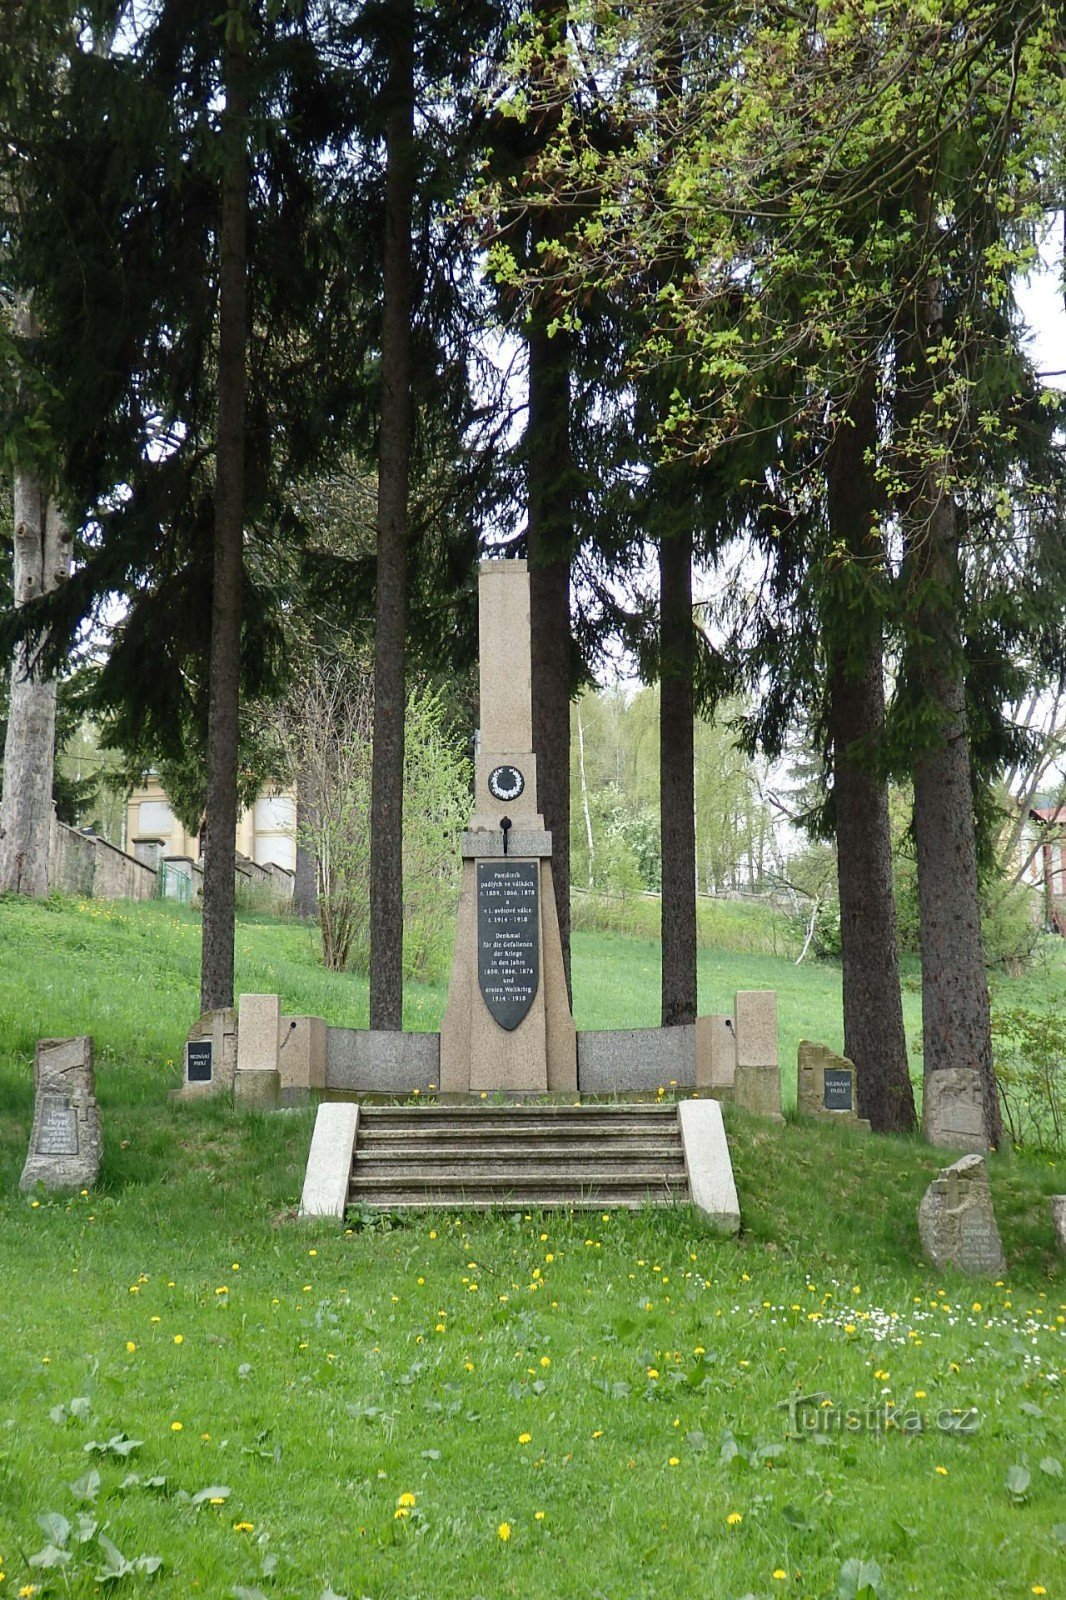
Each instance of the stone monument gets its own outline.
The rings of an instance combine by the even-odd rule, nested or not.
[[[180,1089],[172,1092],[172,1098],[179,1099],[199,1098],[232,1089],[237,1056],[237,1016],[235,1008],[230,1007],[204,1013],[190,1031],[183,1053],[183,1077]]]
[[[856,1109],[856,1068],[849,1059],[834,1052],[824,1045],[801,1039],[798,1046],[797,1073],[797,1110],[802,1115],[839,1121],[869,1133],[870,1121],[858,1117]]]
[[[973,1068],[948,1067],[926,1073],[923,1082],[922,1130],[925,1141],[935,1146],[978,1153],[986,1152],[990,1147],[985,1128],[982,1092],[978,1072]]]
[[[948,1265],[975,1275],[996,1276],[1004,1271],[1006,1263],[992,1205],[987,1172],[983,1156],[972,1152],[941,1171],[923,1196],[918,1213],[918,1225],[923,1252],[928,1260],[938,1268]]]
[[[529,576],[524,560],[482,561],[479,575],[480,741],[476,759],[474,816],[461,838],[462,882],[449,995],[440,1039],[440,1087],[441,1093],[577,1091],[576,1036],[567,994],[551,864],[552,839],[538,810],[536,758],[532,749]]]
[[[29,1150],[19,1185],[24,1193],[40,1184],[51,1191],[66,1191],[92,1187],[98,1175],[102,1157],[102,1136],[100,1114],[94,1096],[93,1045],[88,1035],[66,1039],[44,1039],[37,1041],[34,1064],[35,1106]]]

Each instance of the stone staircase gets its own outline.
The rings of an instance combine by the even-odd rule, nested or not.
[[[577,1104],[544,1103],[491,1105],[361,1106],[349,1187],[350,1205],[386,1209],[442,1205],[478,1209],[516,1206],[626,1208],[686,1202],[691,1198],[676,1104]]]

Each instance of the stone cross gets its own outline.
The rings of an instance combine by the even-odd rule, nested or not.
[[[481,738],[476,760],[474,815],[459,844],[464,865],[448,1003],[441,1029],[440,1092],[576,1090],[576,1037],[567,994],[551,866],[552,840],[538,809],[537,764],[532,745],[529,576],[524,560],[488,560],[481,563],[479,579],[479,626]]]
[[[94,1094],[93,1045],[89,1036],[62,1039],[42,1039],[37,1042],[34,1061],[35,1107],[29,1150],[19,1185],[24,1193],[41,1184],[48,1190],[65,1191],[91,1187],[98,1177],[102,1156],[101,1118]]]
[[[923,1196],[918,1213],[919,1234],[924,1255],[936,1267],[952,1266],[967,1273],[994,1277],[1005,1270],[1005,1260],[992,1204],[986,1166],[982,1156],[973,1152],[942,1170]]]

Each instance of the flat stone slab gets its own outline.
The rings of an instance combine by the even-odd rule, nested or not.
[[[730,1233],[738,1233],[740,1226],[740,1209],[721,1108],[715,1099],[686,1099],[678,1103],[679,1121],[692,1202],[715,1228]]]
[[[578,1087],[582,1094],[607,1094],[676,1088],[693,1088],[696,1080],[696,1025],[688,1024],[673,1027],[629,1030],[583,1031],[577,1035]]]
[[[983,1156],[972,1152],[941,1171],[923,1196],[918,1213],[918,1224],[923,1254],[937,1268],[949,1265],[972,1275],[995,1277],[1005,1270],[1006,1263],[992,1205],[986,1166]]]
[[[931,1145],[976,1153],[988,1151],[989,1144],[985,1129],[983,1101],[979,1076],[974,1068],[943,1068],[926,1074],[923,1081],[922,1129],[925,1140]]]
[[[20,1181],[20,1191],[29,1193],[39,1184],[49,1191],[64,1192],[91,1187],[97,1179],[102,1159],[102,1134],[100,1114],[95,1098],[92,1038],[88,1036],[37,1040],[34,1065],[35,1105],[29,1149]]]
[[[319,1106],[312,1138],[299,1212],[301,1218],[327,1217],[342,1220],[347,1207],[352,1166],[358,1129],[359,1109],[358,1104],[327,1102]]]
[[[423,1094],[440,1083],[440,1036],[436,1033],[402,1032],[330,1027],[326,1033],[325,1086],[327,1090],[398,1095],[408,1095],[416,1089]]]

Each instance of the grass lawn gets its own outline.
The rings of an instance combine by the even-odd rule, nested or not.
[[[1054,1249],[1046,1196],[1066,1189],[1066,1163],[1006,1154],[991,1161],[992,1187],[1010,1267],[1001,1284],[933,1275],[919,1257],[914,1208],[941,1158],[915,1142],[857,1138],[844,1130],[728,1117],[745,1230],[739,1242],[716,1239],[685,1209],[624,1214],[421,1215],[406,1222],[354,1219],[351,1232],[292,1221],[312,1125],[309,1111],[265,1118],[214,1103],[167,1106],[177,1052],[196,1008],[197,929],[165,908],[0,904],[0,1572],[0,1595],[98,1596],[102,1579],[126,1595],[429,1600],[805,1595],[820,1600],[856,1593],[860,1561],[874,1593],[925,1600],[1066,1595],[1066,1284]],[[92,1195],[35,1204],[16,1193],[33,1108],[28,1063],[36,1035],[94,1032],[106,1149],[101,1185]],[[364,1022],[365,986],[317,971],[307,933],[292,924],[242,924],[237,944],[241,987],[281,991],[285,1005]],[[650,948],[588,934],[577,951],[577,1007],[583,1026],[654,1021],[659,973]],[[704,952],[703,1003],[718,1008],[734,986],[779,986],[783,1017],[816,1014],[829,1024],[838,973],[801,967],[785,992],[785,963]],[[410,989],[409,1023],[432,1027],[441,1008],[439,991]],[[161,1558],[157,1573],[120,1570],[103,1534],[126,1559]]]

